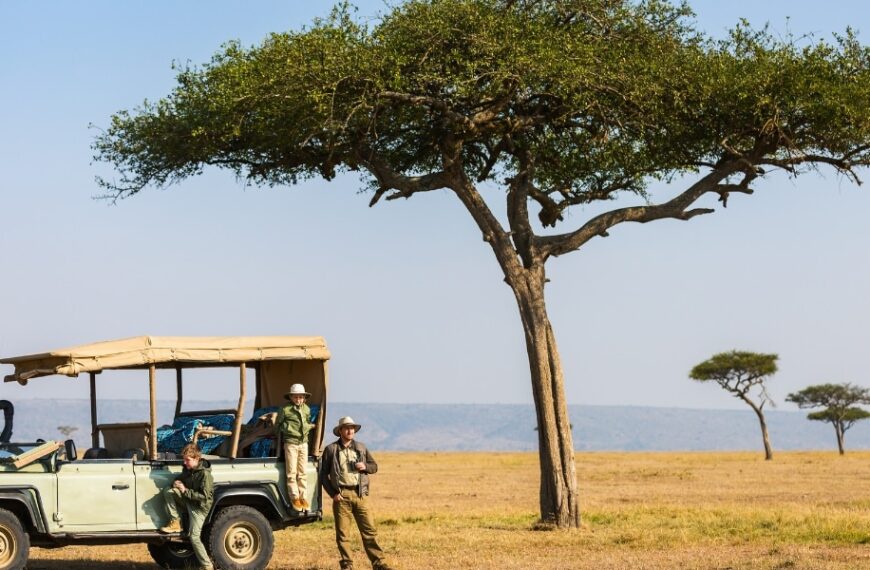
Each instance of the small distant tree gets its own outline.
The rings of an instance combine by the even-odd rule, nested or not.
[[[870,389],[845,383],[843,384],[826,384],[810,386],[798,392],[789,394],[785,400],[794,403],[802,409],[806,408],[823,407],[823,410],[809,413],[807,419],[827,422],[833,425],[836,433],[838,448],[840,455],[844,455],[844,433],[858,421],[870,417],[870,412],[856,405],[861,404],[870,404]]]
[[[78,430],[79,428],[75,426],[63,425],[57,427],[57,430],[63,435],[65,439],[68,439],[72,433]]]
[[[767,392],[765,383],[768,378],[777,372],[777,355],[734,350],[729,352],[720,353],[694,367],[689,374],[692,379],[703,382],[714,381],[721,387],[749,405],[756,414],[760,423],[766,460],[771,460],[773,456],[766,422],[762,408],[768,403],[774,408],[774,404]],[[757,401],[753,400],[750,394],[754,387],[758,387]]]

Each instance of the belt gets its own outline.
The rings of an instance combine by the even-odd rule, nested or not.
[[[351,485],[349,486],[345,485],[341,485],[340,488],[343,489],[349,489],[354,490],[358,489],[358,485]]]

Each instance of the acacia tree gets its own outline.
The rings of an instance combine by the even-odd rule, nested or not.
[[[526,343],[538,426],[541,480],[541,520],[566,528],[580,525],[573,444],[564,392],[562,367],[544,296],[547,260],[576,251],[620,224],[668,219],[687,220],[713,211],[714,197],[725,206],[732,193],[747,194],[773,169],[797,175],[824,164],[857,183],[857,169],[870,161],[870,52],[849,32],[832,42],[797,44],[742,24],[724,41],[713,41],[692,27],[690,9],[658,0],[409,0],[371,24],[359,23],[346,4],[304,30],[270,35],[261,45],[248,49],[229,42],[206,64],[179,69],[176,88],[164,98],[114,115],[108,128],[94,140],[95,158],[115,165],[119,179],[99,179],[111,200],[132,196],[147,187],[164,187],[201,172],[208,164],[229,169],[252,184],[288,185],[310,177],[332,178],[340,171],[359,172],[370,185],[371,205],[434,191],[447,191],[460,201],[480,230],[516,299]],[[583,206],[619,197],[637,203],[582,219]],[[503,190],[502,206],[481,194],[482,186]],[[648,190],[651,181],[675,182],[659,196]]]
[[[855,422],[865,419],[870,418],[870,412],[859,407],[858,404],[870,404],[870,389],[845,383],[843,384],[826,384],[810,386],[798,392],[789,394],[785,400],[797,404],[799,408],[810,408],[823,407],[823,410],[809,413],[807,419],[831,423],[835,430],[839,454],[844,456],[844,433],[853,426]]]
[[[62,425],[57,427],[57,429],[65,438],[69,438],[71,434],[79,429],[77,426]]]
[[[769,403],[773,407],[774,403],[767,392],[765,384],[768,378],[777,372],[778,355],[733,350],[729,352],[720,353],[697,365],[690,372],[690,378],[701,382],[714,381],[722,388],[749,405],[756,414],[760,424],[766,460],[771,460],[773,455],[767,426],[763,411],[765,404]],[[757,403],[751,396],[751,390],[758,388]]]

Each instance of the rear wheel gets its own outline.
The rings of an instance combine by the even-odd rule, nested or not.
[[[149,553],[158,566],[168,569],[179,569],[195,567],[198,563],[194,552],[190,544],[185,542],[165,542],[157,544],[147,544]]]
[[[25,567],[29,553],[29,538],[17,516],[5,509],[0,509],[0,570],[17,570]]]
[[[257,510],[249,506],[237,505],[224,508],[215,516],[208,539],[209,551],[217,567],[223,570],[261,570],[267,567],[272,555],[274,544],[272,529],[267,519]]]

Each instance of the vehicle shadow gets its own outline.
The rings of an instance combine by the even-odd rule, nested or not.
[[[135,570],[154,570],[156,564],[152,562],[134,562],[122,560],[82,560],[78,561],[62,560],[35,560],[31,558],[28,562],[27,569],[30,570],[112,570],[116,569]]]

